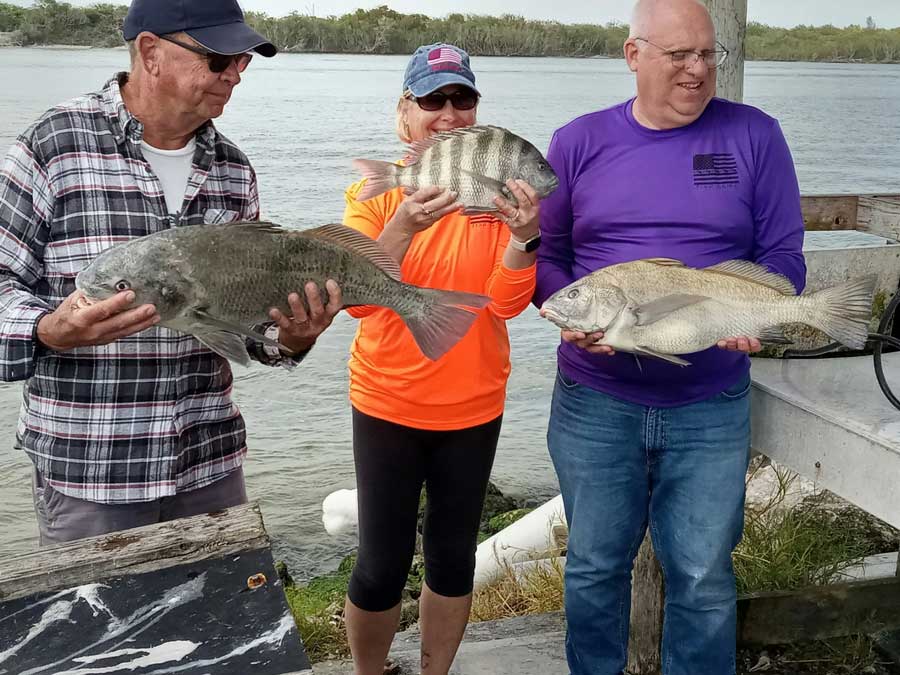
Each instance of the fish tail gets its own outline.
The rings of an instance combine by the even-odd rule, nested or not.
[[[379,195],[392,189],[398,185],[396,178],[397,172],[402,167],[392,163],[378,160],[354,159],[351,164],[363,175],[365,182],[361,191],[356,197],[358,201],[364,201]]]
[[[410,311],[397,310],[406,324],[423,354],[431,360],[437,360],[453,347],[466,334],[478,315],[477,311],[491,302],[491,298],[483,295],[465,292],[413,287],[417,297],[414,310]]]
[[[869,324],[872,314],[872,302],[877,280],[876,275],[868,275],[811,294],[809,299],[814,302],[810,323],[836,340],[853,349],[864,349],[868,337]]]

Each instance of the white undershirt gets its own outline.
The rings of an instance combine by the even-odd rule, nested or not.
[[[196,145],[195,139],[191,138],[187,145],[182,148],[174,150],[165,150],[156,148],[143,141],[141,143],[144,156],[151,166],[162,186],[168,211],[171,215],[179,212],[185,196],[187,184],[192,171],[192,161]]]

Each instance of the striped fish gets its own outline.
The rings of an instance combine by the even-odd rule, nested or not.
[[[403,165],[375,160],[357,159],[353,161],[354,167],[362,173],[366,181],[358,197],[361,202],[398,187],[416,190],[423,187],[437,186],[459,193],[458,201],[464,205],[462,213],[466,215],[498,211],[492,199],[499,195],[516,205],[516,200],[504,183],[509,179],[521,179],[530,184],[541,198],[546,197],[558,186],[558,179],[544,157],[531,143],[507,130],[496,126],[471,126],[440,133],[411,144]]]

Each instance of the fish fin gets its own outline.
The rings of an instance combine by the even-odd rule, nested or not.
[[[691,363],[674,355],[658,352],[649,348],[638,345],[634,348],[634,352],[637,354],[654,358],[668,362],[682,367],[691,365]]]
[[[431,360],[437,360],[457,343],[466,334],[478,315],[477,311],[492,302],[490,297],[473,293],[424,288],[415,289],[423,296],[428,306],[421,312],[400,314],[413,336],[422,353]]]
[[[497,131],[508,133],[505,129],[499,127],[488,125],[472,125],[474,126],[462,127],[451,130],[438,133],[421,140],[412,142],[408,146],[406,155],[404,158],[404,164],[408,166],[418,162],[424,152],[428,149],[441,142],[457,137],[472,135],[479,135],[485,133],[491,133]]]
[[[708,299],[708,297],[688,294],[672,294],[637,307],[634,311],[637,318],[636,325],[643,326],[653,323],[667,316],[678,309],[698,303]]]
[[[354,159],[351,164],[362,174],[365,181],[360,191],[356,196],[357,201],[362,202],[388,191],[397,186],[396,175],[397,170],[401,168],[399,165],[378,160]]]
[[[401,277],[400,265],[392,256],[385,251],[377,241],[354,229],[341,224],[333,223],[302,231],[300,235],[334,244],[364,257],[377,266],[392,278],[399,281]]]
[[[664,266],[674,266],[687,267],[684,263],[678,260],[674,259],[661,257],[651,258],[642,259],[642,262],[645,262],[657,265]]]
[[[791,344],[794,342],[784,334],[782,327],[778,326],[774,326],[764,329],[757,337],[761,343],[772,344]]]
[[[772,272],[767,268],[751,261],[736,259],[723,262],[703,269],[705,271],[741,278],[769,287],[785,295],[797,295],[796,289],[792,282],[785,276]]]
[[[872,302],[877,280],[877,275],[867,275],[830,288],[824,289],[810,294],[809,299],[818,301],[817,309],[810,318],[809,323],[843,344],[853,349],[864,349],[868,336],[868,325],[872,315]]]
[[[209,314],[206,310],[201,309],[197,309],[193,312],[195,321],[215,328],[220,331],[238,335],[258,341],[262,343],[279,349],[288,354],[294,354],[293,350],[278,342],[242,325],[219,319]]]
[[[249,366],[250,361],[245,342],[241,337],[230,332],[210,330],[212,331],[192,333],[199,341],[214,352],[227,359],[245,366]]]
[[[493,191],[497,193],[513,203],[516,202],[509,189],[502,181],[471,171],[461,168],[457,169],[463,174],[467,175],[475,181],[481,183]],[[492,210],[497,210],[495,206]]]
[[[464,208],[459,212],[463,215],[474,215],[495,213],[499,210],[495,207],[491,207],[473,206]]]

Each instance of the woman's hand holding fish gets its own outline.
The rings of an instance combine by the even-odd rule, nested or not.
[[[393,217],[385,226],[385,230],[390,229],[401,229],[411,234],[427,229],[438,220],[462,207],[457,201],[458,193],[435,186],[421,188],[413,192],[406,197],[397,209]]]
[[[102,301],[88,302],[82,291],[75,291],[63,301],[55,311],[42,317],[37,325],[37,337],[41,344],[54,351],[65,351],[76,347],[108,344],[120,338],[139,332],[156,324],[160,319],[155,307],[148,304],[130,308],[136,296],[132,291],[121,292]]]
[[[598,340],[602,339],[604,335],[603,331],[599,331],[587,334],[577,331],[561,330],[561,336],[563,341],[574,344],[580,348],[595,354],[600,354],[615,355],[614,349],[607,345],[596,344]]]
[[[513,237],[522,242],[526,241],[539,233],[539,203],[540,199],[533,187],[523,180],[519,179],[510,179],[505,183],[515,198],[518,206],[500,196],[494,197],[494,203],[498,208]]]
[[[268,315],[279,327],[278,342],[297,353],[305,351],[315,343],[319,335],[331,325],[334,317],[341,309],[343,305],[341,290],[336,282],[330,279],[326,283],[328,298],[328,305],[323,305],[321,293],[315,282],[308,282],[304,289],[309,309],[308,313],[303,302],[297,293],[290,294],[287,300],[292,312],[292,317],[287,317],[274,307]]]
[[[743,336],[718,340],[717,347],[731,351],[740,351],[748,354],[760,351],[762,347],[759,339]]]

